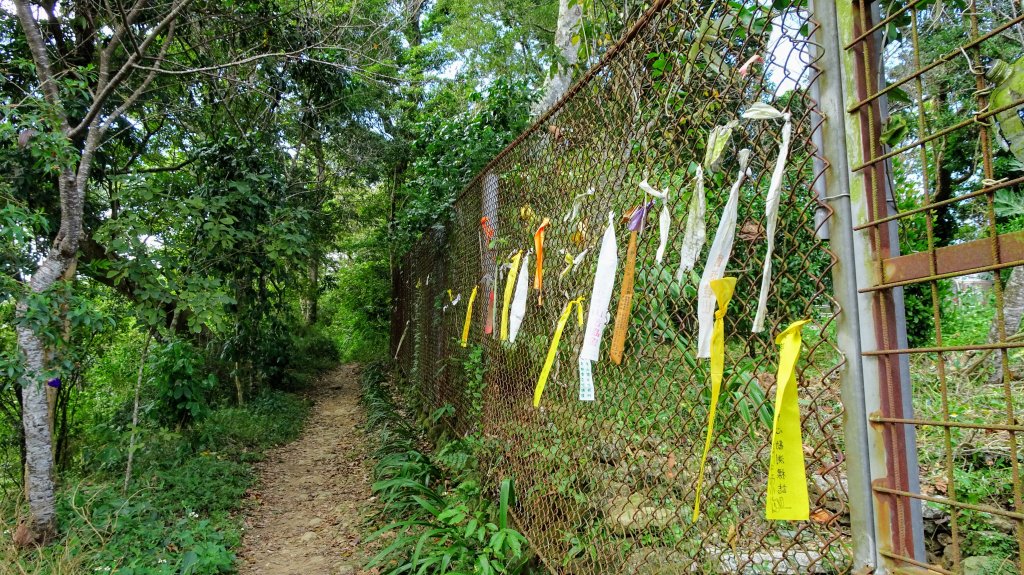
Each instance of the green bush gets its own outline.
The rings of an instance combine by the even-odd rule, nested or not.
[[[179,426],[204,418],[210,411],[209,396],[217,384],[217,377],[205,369],[205,360],[196,348],[182,340],[174,339],[169,342],[156,348],[150,356],[149,372],[163,408],[155,412],[166,423]]]
[[[387,349],[387,343],[390,307],[390,281],[387,260],[375,260],[367,262],[347,262],[324,281],[329,287],[322,297],[320,319],[325,335],[335,342],[339,359],[344,362],[355,361],[369,361],[379,356],[382,349]]]
[[[372,366],[363,372],[363,402],[368,412],[368,428],[374,432],[377,444],[373,491],[382,506],[377,520],[387,523],[370,536],[371,540],[388,536],[390,543],[368,562],[367,568],[378,568],[389,575],[404,573],[434,574],[455,573],[503,574],[522,573],[529,569],[529,555],[525,552],[526,538],[509,525],[509,511],[513,502],[513,480],[506,478],[499,485],[497,503],[491,502],[491,495],[479,483],[475,466],[470,465],[483,443],[473,436],[450,442],[434,457],[419,450],[419,432],[405,421],[385,386],[386,371],[378,366]],[[449,410],[440,409],[434,420]]]
[[[240,542],[240,531],[225,515],[214,519],[203,518],[195,511],[185,508],[162,507],[140,494],[125,497],[111,484],[99,486],[82,486],[69,492],[60,502],[59,514],[62,532],[75,534],[70,547],[74,552],[88,555],[87,564],[95,571],[104,571],[118,575],[182,574],[205,575],[233,572],[234,553],[229,550]]]
[[[247,488],[252,484],[254,477],[250,467],[242,463],[227,459],[221,455],[209,452],[202,452],[196,456],[188,459],[181,464],[167,469],[156,471],[148,486],[154,489],[152,503],[160,508],[188,510],[206,514],[220,512],[228,512],[236,510]]]
[[[296,438],[300,432],[310,406],[309,402],[284,392],[269,390],[256,396],[243,408],[227,408],[216,411],[194,430],[195,446],[198,451],[214,451],[244,458],[251,452],[288,442]]]
[[[63,540],[34,554],[17,557],[16,561],[55,572],[77,572],[71,564],[118,575],[210,575],[235,572],[233,551],[241,541],[239,510],[243,496],[256,477],[248,462],[262,458],[265,449],[296,438],[309,411],[309,402],[280,391],[267,391],[253,398],[247,406],[212,410],[188,430],[180,432],[140,427],[133,478],[126,495],[121,489],[127,454],[127,428],[113,423],[92,437],[97,441],[107,437],[106,446],[85,451],[83,457],[90,476],[66,479],[59,502],[58,517]],[[0,528],[12,530],[17,513],[12,501],[4,500],[0,507]],[[5,550],[0,549],[0,563],[6,559]]]

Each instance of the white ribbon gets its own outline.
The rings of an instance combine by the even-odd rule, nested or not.
[[[584,340],[580,354],[580,358],[590,361],[598,361],[602,336],[609,319],[608,310],[614,286],[617,267],[617,249],[614,225],[614,212],[609,212],[609,222],[602,239],[591,295],[589,300],[590,304],[584,335]]]
[[[710,249],[698,290],[698,358],[709,358],[714,317],[714,308],[716,300],[709,284],[714,280],[723,278],[726,266],[730,257],[735,237],[738,212],[739,190],[750,173],[748,167],[751,153],[748,148],[739,151],[739,173],[731,189],[727,203],[723,210],[713,243]]]
[[[581,263],[589,251],[589,247],[575,257],[573,262],[572,269],[576,269]]]
[[[461,300],[461,292],[451,300],[449,304],[443,305],[442,309],[442,313],[446,312],[449,307],[455,307]]]
[[[713,172],[718,171],[721,161],[722,155],[729,142],[733,130],[738,124],[737,120],[733,120],[724,125],[713,128],[709,134],[703,164],[704,168]]]
[[[585,249],[572,259],[572,263],[567,265],[559,275],[559,281],[562,281],[568,274],[576,269],[581,263],[589,251],[589,249]],[[561,250],[561,253],[565,254],[566,250]]]
[[[568,223],[576,219],[582,206],[583,201],[594,195],[595,192],[593,188],[589,188],[586,192],[575,196],[572,202],[571,210],[562,218],[564,222]]]
[[[756,314],[753,323],[752,331],[756,333],[764,331],[767,302],[772,276],[772,258],[774,247],[774,237],[776,230],[781,197],[781,190],[792,132],[791,114],[780,112],[767,104],[755,103],[743,114],[743,118],[760,120],[777,119],[783,119],[784,123],[781,132],[781,141],[778,155],[771,178],[765,206],[767,247],[763,265],[762,279]]]
[[[670,222],[670,214],[668,206],[668,189],[660,191],[652,187],[645,178],[639,185],[647,194],[662,200],[662,209],[659,215],[659,230],[660,242],[656,254],[656,261],[661,265],[668,241]]]
[[[696,168],[695,187],[688,209],[685,232],[681,251],[680,266],[676,275],[677,281],[682,282],[686,274],[693,269],[706,240],[706,201],[703,169],[699,164]]]
[[[509,328],[509,342],[514,343],[525,314],[529,288],[529,265],[528,267],[529,253],[523,255],[523,257],[515,288],[513,299],[510,309]]]
[[[755,102],[750,105],[742,115],[743,119],[755,120],[783,119],[789,115],[781,112],[769,105],[762,102]]]

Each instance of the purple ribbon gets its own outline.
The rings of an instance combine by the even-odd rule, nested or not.
[[[61,380],[58,376],[57,378],[50,379],[47,383],[48,386],[56,389],[60,389],[61,385]]]
[[[635,209],[631,215],[628,224],[628,229],[632,232],[639,232],[644,223],[649,212],[654,207],[654,202],[652,199],[650,202]]]

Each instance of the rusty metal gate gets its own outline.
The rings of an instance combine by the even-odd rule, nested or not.
[[[445,423],[484,442],[481,467],[490,482],[513,477],[519,494],[515,519],[548,569],[557,573],[1019,573],[1024,561],[1024,521],[1016,413],[1022,406],[1018,329],[1024,294],[1012,269],[1024,262],[1024,176],[1024,124],[1017,114],[1024,90],[1024,14],[1019,3],[918,0],[880,2],[743,2],[681,0],[657,2],[548,112],[490,163],[459,195],[447,223],[428,230],[395,273],[391,352],[416,404],[425,412],[448,413]],[[659,262],[658,205],[636,238],[632,315],[621,366],[603,359],[594,365],[595,401],[578,401],[577,362],[583,331],[570,318],[556,352],[541,408],[529,401],[566,303],[589,294],[608,212],[620,215],[651,199],[638,185],[644,179],[666,195],[671,224],[666,250]],[[738,280],[726,319],[726,373],[704,483],[702,514],[691,520],[710,394],[708,361],[696,357],[698,275],[739,169],[739,149],[750,150],[750,177],[740,190],[735,244],[727,273]],[[764,511],[778,353],[773,336],[799,319],[810,319],[797,371],[810,507],[808,521],[767,522]],[[740,118],[757,101],[791,114],[793,137],[785,167],[765,332],[751,330],[770,230],[764,199],[779,150],[781,120]],[[726,153],[707,173],[707,238],[695,271],[679,273],[680,245],[710,133],[736,121]],[[535,232],[546,218],[542,290],[533,292],[515,343],[499,341],[502,312],[512,254],[531,249],[530,284],[537,277]],[[619,262],[628,259],[626,227],[618,223]],[[460,343],[469,308],[467,345]]]

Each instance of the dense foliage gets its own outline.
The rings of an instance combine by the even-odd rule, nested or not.
[[[481,435],[475,434],[456,440],[442,439],[431,456],[421,449],[423,429],[408,422],[417,407],[396,404],[388,385],[386,365],[377,364],[364,371],[362,400],[368,412],[369,427],[376,439],[373,491],[382,504],[377,520],[381,525],[370,539],[383,539],[382,548],[367,567],[379,566],[390,575],[408,572],[431,574],[455,573],[512,574],[536,572],[528,552],[526,538],[510,525],[510,510],[514,502],[514,479],[506,477],[499,482],[496,498],[481,483],[484,479],[477,468],[477,462],[486,448]],[[435,425],[452,407],[448,406],[429,415],[428,420]]]
[[[387,346],[392,276],[408,250],[428,229],[445,223],[463,186],[528,125],[550,75],[568,64],[554,41],[559,1],[438,0],[431,2],[296,3],[285,0],[140,1],[138,11],[119,3],[13,0],[0,4],[0,378],[0,521],[11,532],[30,514],[22,499],[30,443],[25,434],[26,392],[45,388],[58,487],[56,545],[16,559],[26,572],[67,572],[86,565],[123,573],[231,573],[240,532],[235,513],[263,449],[294,437],[306,413],[305,403],[286,393],[314,384],[316,374],[338,362],[377,359]],[[522,537],[506,521],[514,483],[485,484],[472,465],[484,441],[477,434],[446,443],[436,457],[424,453],[422,429],[400,423],[402,412],[385,393],[379,371],[365,396],[380,446],[375,490],[385,503],[383,521],[400,534],[375,561],[384,568],[512,573],[531,569]],[[938,138],[921,161],[896,157],[894,195],[900,209],[964,195],[980,185],[975,141]],[[964,61],[955,59],[921,84],[889,91],[891,114],[883,136],[892,147],[919,138],[917,101],[925,101],[931,131],[955,125],[977,89]],[[571,41],[580,51],[575,71],[597,62],[648,3],[571,2],[584,16]],[[988,213],[956,204],[900,221],[903,252],[976,239]],[[910,342],[934,332],[933,313],[949,314],[950,337],[986,338],[991,301],[934,309],[930,290],[906,289]],[[933,27],[917,46],[921,59],[936,60],[969,31],[964,0],[916,3]],[[750,365],[740,365],[723,401],[749,424],[773,415]],[[905,12],[887,28],[887,63],[894,78],[913,68]],[[1017,186],[1000,192],[997,214],[1001,231],[1024,230],[1024,200]],[[476,428],[482,405],[483,365],[479,348],[461,366]],[[1006,33],[985,44],[984,64],[1021,51],[1024,41]],[[982,461],[971,496],[981,503],[1003,494]],[[766,3],[730,2],[749,26],[769,26]],[[669,305],[640,312],[667,341],[674,334]],[[805,278],[781,277],[777,283],[786,300],[822,289]],[[995,157],[995,178],[1017,178],[1024,167],[1009,149]],[[683,63],[684,54],[648,54],[653,79]],[[55,254],[63,267],[47,285],[33,286]],[[659,302],[693,298],[672,286],[657,293]],[[432,431],[449,414],[416,414]],[[675,285],[643,269],[639,284]],[[68,254],[60,253],[75,225],[81,229]],[[797,248],[781,239],[778,252],[801,258]],[[727,107],[717,101],[703,113],[711,115]],[[17,552],[0,547],[0,564]],[[994,14],[1009,2],[985,2]],[[827,260],[809,263],[824,274]],[[933,194],[919,197],[925,179]]]
[[[22,424],[27,385],[49,389],[57,491],[55,545],[17,560],[27,572],[62,572],[88,566],[120,573],[230,573],[240,533],[235,512],[263,448],[294,436],[306,408],[282,391],[299,390],[336,362],[376,358],[386,346],[392,270],[405,247],[441,218],[470,177],[526,126],[532,101],[556,56],[551,40],[559,3],[493,5],[479,2],[304,4],[277,1],[148,4],[84,3],[18,1],[0,10],[0,347],[0,518],[9,533],[30,514],[20,495],[25,481],[26,435]],[[81,191],[80,233],[69,260],[60,255],[76,215],[72,200]],[[21,329],[38,337],[43,344],[42,371],[32,370]],[[32,282],[51,259],[62,264],[58,280],[39,289]],[[479,10],[500,12],[500,18],[480,25]],[[13,548],[0,548],[0,564],[16,554]]]

